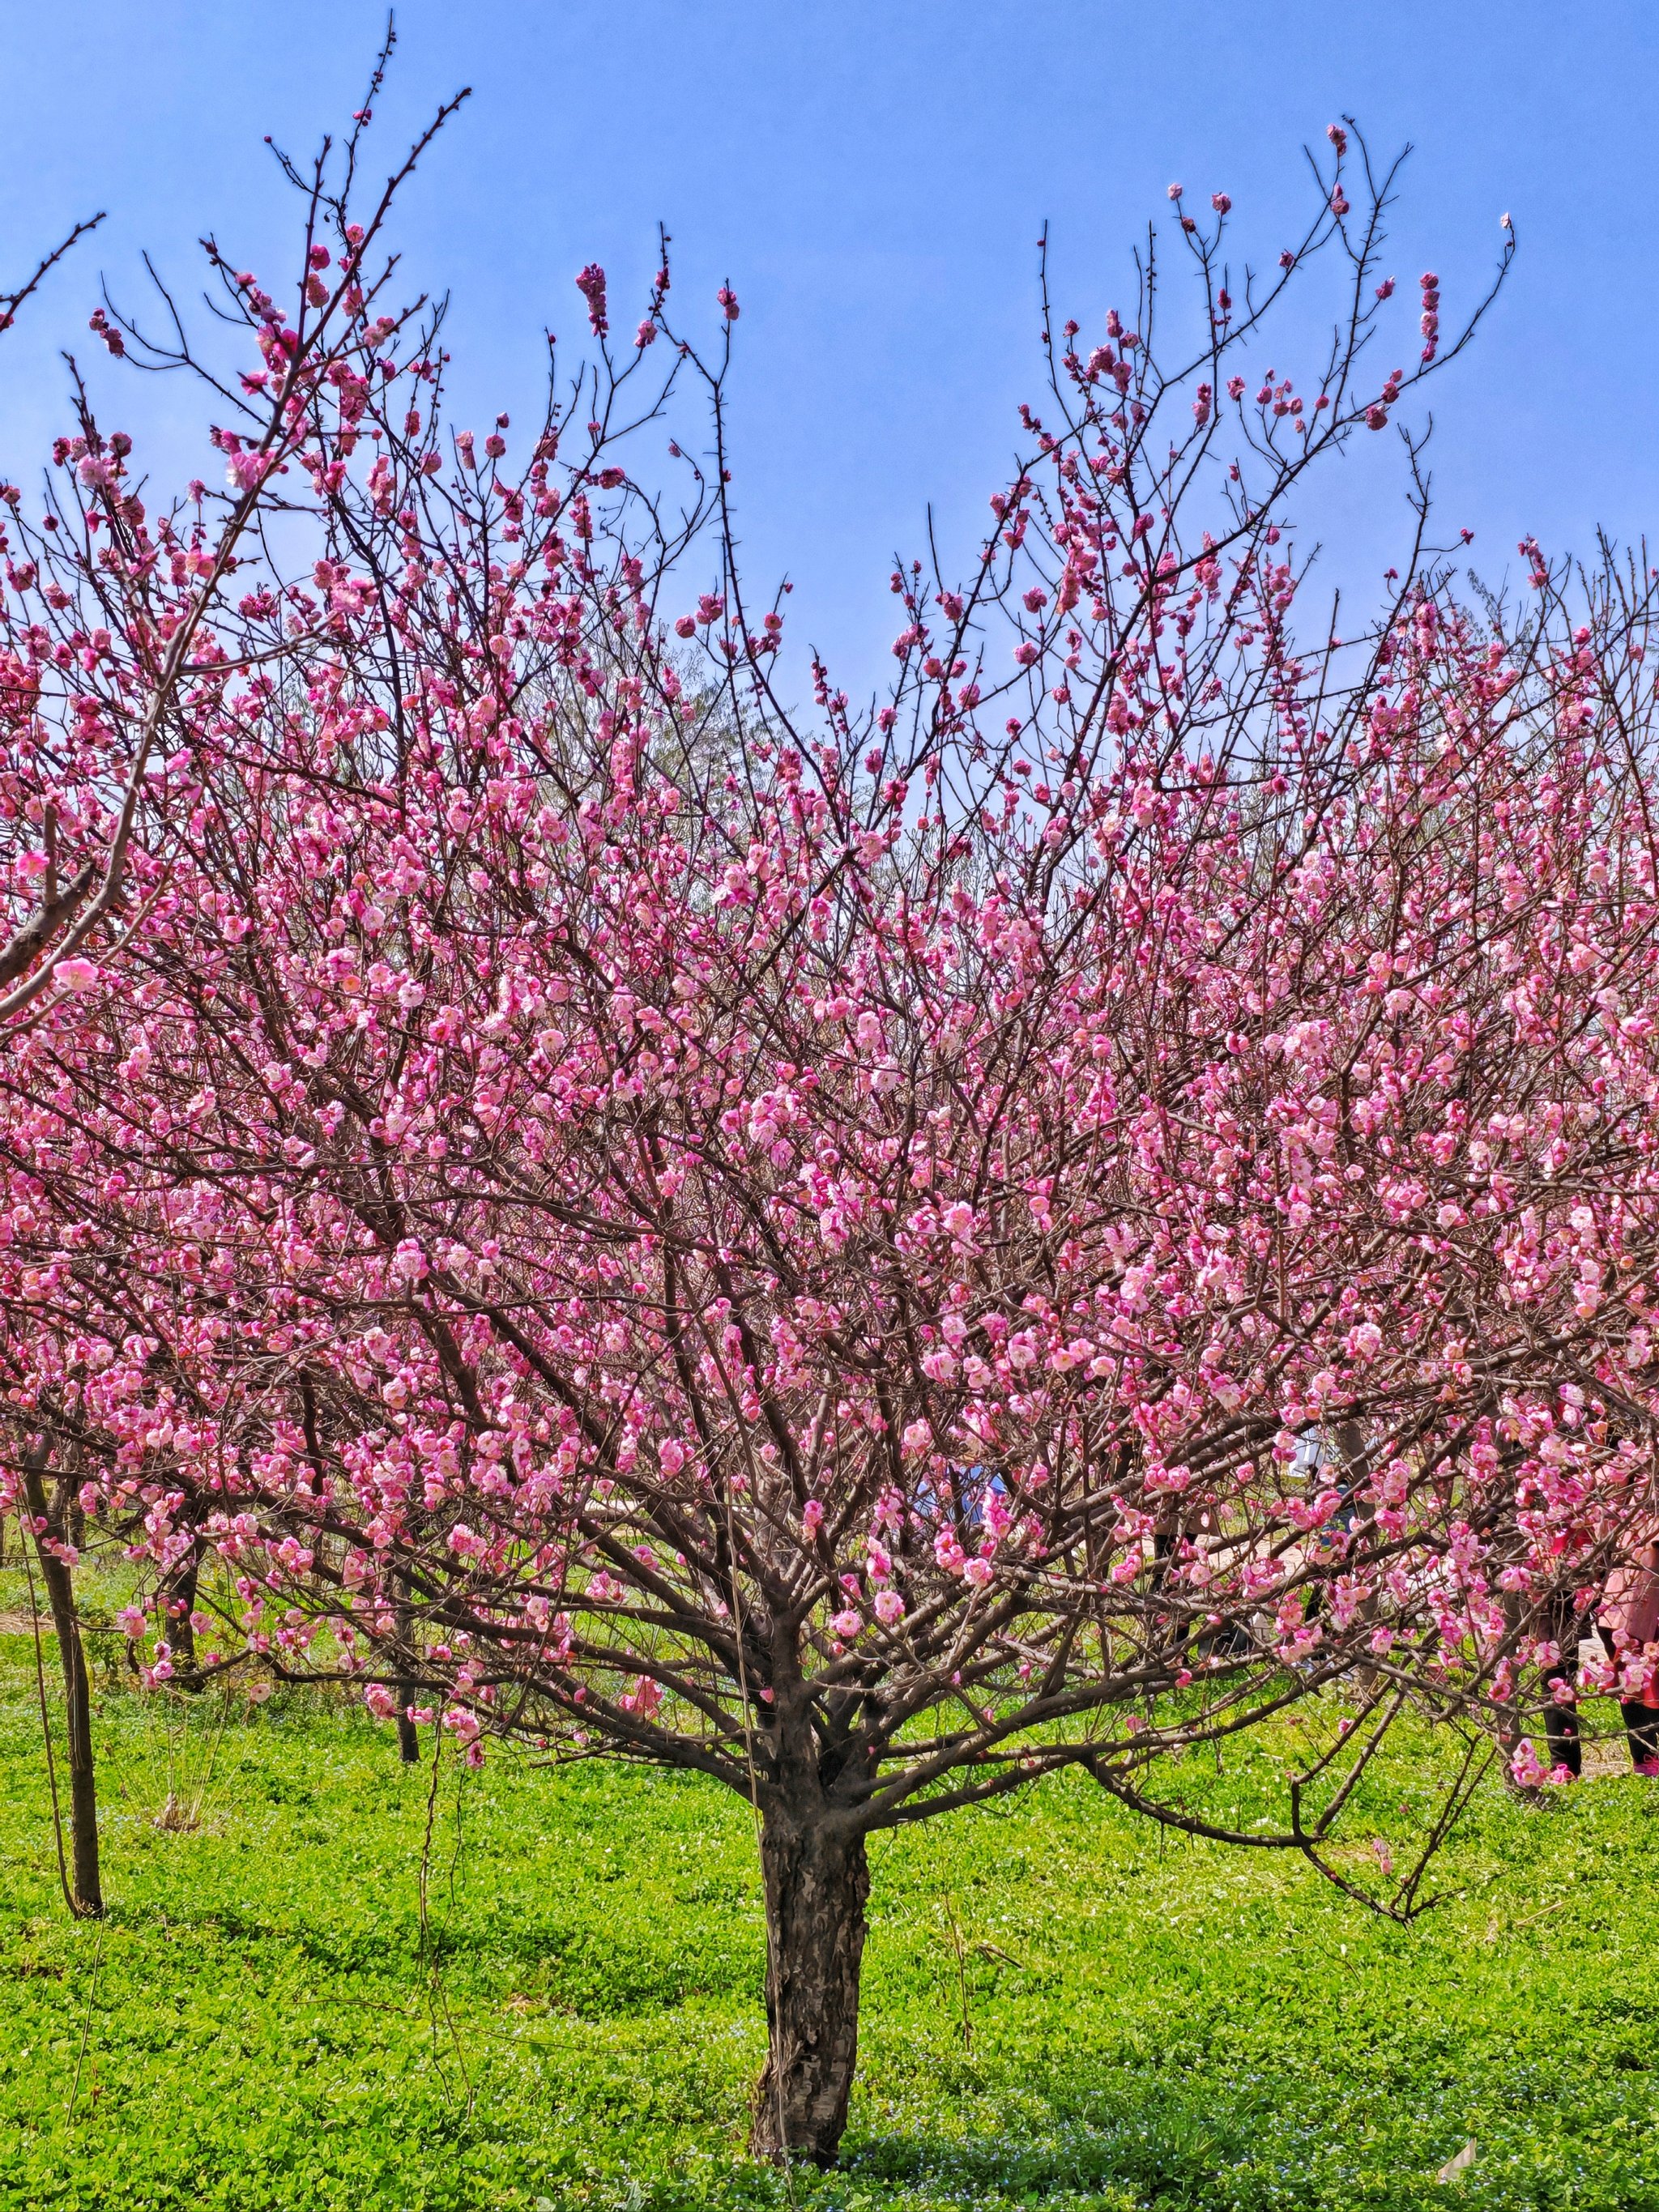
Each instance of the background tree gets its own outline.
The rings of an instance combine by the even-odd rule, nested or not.
[[[48,1494],[49,1438],[36,1439],[21,1462],[21,1502],[28,1516],[24,1565],[31,1536],[46,1587],[64,1681],[70,1793],[71,1852],[64,1854],[61,1826],[58,1829],[58,1861],[66,1902],[79,1917],[102,1913],[88,1674],[73,1595],[69,1522],[73,1510],[69,1487],[61,1480]],[[65,941],[91,897],[98,873],[95,862],[85,860],[66,884],[58,879],[56,809],[48,799],[37,816],[42,839],[38,880],[32,884],[35,899],[0,945],[0,1013],[22,1006],[40,988],[43,979],[19,984],[19,979],[47,966],[54,950],[73,950]],[[76,224],[19,287],[0,295],[0,335],[12,327],[17,313],[56,264],[104,219],[101,214]],[[10,656],[0,659],[0,728],[21,713],[27,686],[18,683],[20,664]],[[21,795],[16,778],[11,777],[0,805],[15,811]],[[43,1726],[49,1727],[42,1671],[40,1677]],[[52,1787],[56,1820],[58,1802],[54,1762]],[[0,1513],[0,1558],[3,1557],[3,1513]],[[49,1763],[53,1753],[49,1733],[46,1746]]]
[[[450,103],[412,149],[361,225],[331,285],[307,224],[305,282],[292,326],[269,317],[260,326],[261,362],[239,374],[239,431],[216,434],[229,488],[217,511],[201,483],[160,514],[150,513],[129,474],[130,436],[100,433],[73,361],[78,433],[57,441],[43,514],[30,520],[20,487],[0,483],[0,554],[10,596],[0,614],[0,1039],[18,1057],[6,1097],[9,1156],[26,1160],[52,1120],[33,1084],[36,1020],[73,1024],[76,995],[118,974],[121,955],[144,928],[168,872],[178,763],[161,758],[187,727],[202,675],[222,653],[211,626],[231,581],[283,510],[278,494],[305,421],[299,394],[401,322],[374,313],[391,268],[370,264],[394,197],[457,103]],[[72,1584],[84,1508],[72,1470],[82,1443],[70,1408],[84,1346],[71,1349],[55,1389],[24,1336],[14,1340],[8,1468],[0,1496],[33,1530],[65,1683],[73,1849],[64,1895],[77,1915],[102,1912],[88,1678]],[[159,1587],[162,1673],[196,1686],[193,1619],[201,1546],[186,1528],[174,1533]],[[58,260],[103,217],[77,225],[16,292],[0,294],[0,333]],[[126,325],[106,300],[90,325],[114,356],[127,355]],[[15,1186],[29,1222],[44,1188],[26,1173]],[[362,123],[341,150],[344,179],[355,179]],[[144,891],[132,897],[128,865],[142,853]],[[172,363],[137,341],[134,357],[149,368]],[[390,33],[370,84],[372,100],[391,56]],[[21,1285],[31,1295],[42,1279],[28,1273]]]
[[[328,366],[295,365],[276,300],[223,264],[226,302],[280,373],[289,483],[252,591],[201,625],[165,795],[130,865],[147,915],[124,971],[48,1004],[7,1066],[7,1346],[20,1420],[54,1393],[101,1469],[89,1497],[166,1575],[204,1537],[224,1563],[219,1651],[362,1685],[373,1711],[443,1725],[476,1760],[490,1734],[708,1773],[754,1802],[768,1897],[770,2056],[755,2103],[754,2148],[834,2158],[854,2073],[869,1836],[1078,1769],[1160,1820],[1307,1858],[1385,1911],[1420,1910],[1424,1867],[1554,1639],[1651,1484],[1655,874],[1649,757],[1650,577],[1608,565],[1567,603],[1535,554],[1530,611],[1462,609],[1430,553],[1416,450],[1417,542],[1374,629],[1297,648],[1288,508],[1302,477],[1446,359],[1431,277],[1412,371],[1368,371],[1392,287],[1378,267],[1390,187],[1337,128],[1307,236],[1264,286],[1225,267],[1225,196],[1178,228],[1197,283],[1202,344],[1160,365],[1156,258],[1097,347],[1049,319],[1050,397],[965,583],[902,566],[892,690],[861,716],[816,665],[804,709],[781,678],[785,599],[756,618],[733,561],[722,350],[708,357],[670,327],[666,264],[618,362],[602,270],[580,272],[597,355],[509,467],[510,430],[445,432],[436,325],[351,303]],[[1369,1894],[1331,1843],[1391,1724],[1413,1708],[1457,1723],[1462,1765],[1419,1857]],[[1174,1802],[1165,1762],[1301,1705],[1317,1725],[1279,1833],[1231,1833]],[[1348,306],[1305,387],[1246,374],[1283,287],[1325,259]],[[713,443],[678,504],[642,483],[626,449],[684,414],[683,384],[710,404]],[[362,258],[346,192],[311,177],[301,292]],[[18,591],[84,606],[100,572],[84,538],[57,532]]]

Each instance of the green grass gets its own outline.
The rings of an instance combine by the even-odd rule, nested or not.
[[[3,1637],[0,1654],[0,2207],[168,2212],[493,2212],[493,2208],[781,2206],[782,2183],[740,2157],[747,2093],[761,2056],[763,1948],[748,1808],[699,1782],[598,1767],[550,1771],[496,1750],[478,1775],[444,1766],[434,1794],[425,1931],[419,1896],[431,1771],[400,1769],[385,1730],[297,1693],[263,1708],[100,1693],[107,1922],[72,1926],[58,1900],[28,1644]],[[860,2071],[842,2172],[797,2182],[803,2206],[1198,2208],[1659,2208],[1654,2092],[1659,2065],[1659,1786],[1631,1780],[1591,1785],[1540,1812],[1485,1796],[1442,1866],[1461,1898],[1407,1930],[1370,1919],[1296,1865],[1158,1836],[1082,1784],[1051,1785],[1016,1806],[876,1841]],[[1273,1771],[1266,1753],[1240,1753],[1194,1788],[1252,1818]],[[155,1825],[170,1787],[191,1802],[218,1735],[198,1827],[179,1833]],[[1464,2180],[1437,2189],[1434,2171],[1472,2135],[1480,2155]]]

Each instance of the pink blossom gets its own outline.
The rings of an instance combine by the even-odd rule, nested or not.
[[[586,304],[591,327],[597,337],[604,337],[608,329],[605,271],[598,263],[589,263],[577,274],[575,283]]]

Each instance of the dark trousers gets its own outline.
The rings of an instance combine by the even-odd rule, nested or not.
[[[1576,1706],[1555,1703],[1553,1698],[1545,1706],[1544,1719],[1551,1768],[1564,1767],[1576,1778],[1582,1774],[1582,1744]],[[1633,1769],[1639,1770],[1645,1762],[1659,1759],[1659,1708],[1637,1700],[1620,1700],[1620,1710],[1626,1732]],[[1558,1681],[1572,1681],[1577,1673],[1576,1662],[1565,1657],[1542,1674],[1545,1692],[1549,1692]],[[1604,1629],[1597,1632],[1611,1656],[1613,1647],[1610,1635]]]

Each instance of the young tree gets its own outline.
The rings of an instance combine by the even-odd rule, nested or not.
[[[71,1852],[66,1863],[58,1830],[59,1865],[66,1901],[77,1917],[97,1917],[102,1909],[88,1674],[73,1594],[72,1548],[65,1540],[70,1504],[68,1491],[60,1480],[49,1498],[46,1474],[50,1445],[42,1438],[23,1458],[19,1503],[29,1516],[24,1561],[27,1569],[29,1534],[42,1571],[64,1680],[70,1787]],[[66,884],[58,878],[56,810],[48,803],[40,812],[43,852],[34,901],[0,945],[0,1018],[20,1009],[44,987],[54,953],[72,952],[71,935],[94,890],[98,868],[86,860]],[[100,214],[76,225],[15,289],[0,295],[0,335],[12,328],[18,312],[58,262],[104,219]],[[0,726],[18,713],[21,703],[13,692],[20,665],[10,656],[0,660]],[[15,808],[19,791],[14,776],[0,803]],[[3,1557],[4,1509],[0,1506],[0,1558]],[[42,1718],[46,1720],[42,1677]]]
[[[0,548],[9,597],[0,608],[0,1046],[12,1059],[3,1106],[5,1156],[20,1163],[51,1149],[58,1106],[35,1087],[41,1023],[54,1038],[74,1031],[77,994],[118,975],[122,954],[147,926],[168,869],[177,767],[159,758],[186,727],[204,668],[216,665],[222,649],[211,632],[229,583],[282,508],[278,494],[305,425],[302,396],[405,322],[375,312],[391,269],[370,264],[395,195],[458,103],[450,103],[412,149],[352,238],[330,283],[331,255],[306,234],[306,278],[292,327],[268,315],[259,326],[261,363],[242,374],[240,431],[216,434],[230,489],[216,519],[201,485],[160,514],[149,512],[128,471],[131,437],[100,434],[76,370],[77,435],[59,440],[52,458],[64,476],[37,522],[27,519],[21,488],[0,482]],[[70,1759],[73,1874],[65,1873],[65,1898],[77,1915],[102,1912],[88,1677],[74,1594],[75,1528],[84,1510],[72,1471],[85,1445],[72,1413],[79,1352],[48,1369],[23,1334],[10,1340],[3,1371],[10,1401],[0,1502],[33,1533],[64,1674]],[[160,1609],[186,1684],[195,1686],[192,1620],[201,1543],[184,1531],[162,1564]],[[79,224],[16,291],[0,295],[0,333],[67,251],[104,218]],[[22,1170],[13,1182],[25,1242],[34,1226],[46,1182]],[[90,325],[117,358],[128,351],[123,324],[106,303]],[[33,1299],[52,1280],[33,1269],[10,1281],[0,1266],[0,1290]],[[355,178],[362,123],[342,149],[345,179]],[[390,33],[369,88],[372,100],[391,55]],[[143,366],[170,364],[138,343]],[[131,896],[135,859],[142,895]]]
[[[1413,370],[1366,373],[1392,288],[1377,266],[1390,187],[1337,129],[1308,234],[1264,288],[1224,267],[1224,222],[1177,215],[1198,283],[1200,342],[1167,368],[1152,343],[1158,264],[1094,349],[1050,320],[1051,398],[965,584],[900,568],[893,688],[863,717],[814,665],[810,709],[786,694],[782,596],[757,621],[731,556],[723,368],[670,329],[665,264],[623,365],[611,356],[604,272],[580,273],[599,357],[509,471],[509,424],[441,444],[436,333],[362,335],[283,416],[303,480],[258,587],[203,630],[170,763],[167,827],[131,863],[148,906],[123,984],[52,1002],[9,1066],[5,1325],[20,1410],[53,1392],[101,1470],[88,1496],[165,1570],[205,1539],[230,1577],[223,1638],[286,1673],[360,1680],[372,1711],[447,1729],[476,1760],[489,1735],[708,1773],[755,1803],[767,1897],[770,2052],[754,2106],[755,2150],[834,2159],[854,2075],[870,1833],[991,1800],[1068,1766],[1160,1820],[1301,1854],[1360,1895],[1329,1842],[1393,1721],[1413,1706],[1463,1723],[1467,1752],[1431,1850],[1484,1771],[1481,1725],[1513,1735],[1519,1688],[1651,1483],[1655,899],[1646,652],[1652,578],[1607,567],[1574,621],[1535,555],[1530,612],[1461,608],[1424,538],[1372,630],[1297,648],[1288,508],[1302,477],[1446,358],[1430,277]],[[1232,1833],[1172,1802],[1165,1762],[1271,1720],[1346,1676],[1353,1708],[1293,1782],[1279,1833]],[[1353,303],[1307,387],[1246,373],[1283,286],[1328,256]],[[621,457],[690,378],[713,402],[714,448],[675,511]],[[307,250],[354,253],[349,204],[315,179]],[[241,276],[228,295],[268,352],[283,311]],[[1405,1917],[1421,1906],[1421,1858],[1370,1902]],[[89,571],[52,549],[39,572],[81,605]],[[699,598],[676,584],[709,526],[718,568]],[[276,565],[307,521],[309,574]]]
[[[43,1436],[24,1458],[18,1506],[27,1511],[45,1586],[63,1680],[69,1769],[71,1850],[65,1864],[61,1826],[57,1830],[59,1868],[66,1903],[76,1917],[100,1917],[103,1909],[97,1813],[95,1764],[91,1734],[91,1686],[74,1595],[71,1569],[77,1554],[67,1538],[72,1487],[62,1476],[48,1489],[46,1474],[51,1441]],[[55,1823],[59,1820],[54,1762],[48,1735],[47,1757],[53,1768],[52,1790]],[[42,1677],[42,1721],[48,1728]],[[35,1622],[37,1662],[40,1624]]]

